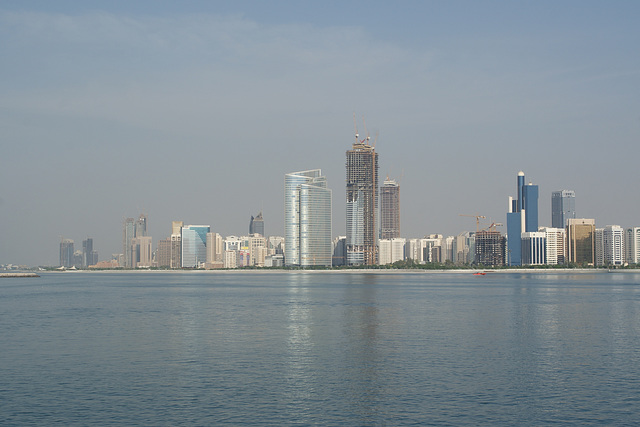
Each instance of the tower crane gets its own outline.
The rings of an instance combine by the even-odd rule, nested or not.
[[[463,214],[459,214],[459,216],[473,217],[476,218],[476,232],[477,234],[480,230],[479,229],[479,218],[486,219],[486,216],[476,214],[476,215]]]

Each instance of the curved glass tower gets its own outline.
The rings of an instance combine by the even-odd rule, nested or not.
[[[285,175],[285,265],[292,266],[332,266],[331,213],[331,190],[327,188],[326,177],[322,176],[320,169],[310,170],[290,173]]]

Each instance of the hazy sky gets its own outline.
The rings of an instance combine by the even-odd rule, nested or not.
[[[577,217],[596,218],[596,225],[640,226],[639,167],[640,143],[640,1],[574,1],[463,1],[348,2],[289,1],[285,2],[133,1],[0,1],[0,263],[58,265],[60,237],[71,238],[81,250],[81,240],[91,236],[102,260],[122,251],[122,218],[147,213],[154,244],[170,235],[172,219],[191,224],[209,224],[222,235],[246,235],[250,216],[263,211],[267,235],[283,235],[283,174],[321,167],[333,192],[333,235],[345,233],[345,153],[353,141],[353,113],[364,135],[363,115],[380,157],[380,173],[401,180],[401,235],[416,238],[432,233],[452,234],[475,229],[474,219],[458,215],[479,213],[504,224],[508,196],[514,196],[518,170],[540,187],[540,224],[550,226],[550,195],[555,189],[575,189]]]

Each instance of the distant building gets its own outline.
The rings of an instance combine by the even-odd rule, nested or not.
[[[571,190],[561,190],[552,192],[551,204],[552,228],[560,228],[564,229],[567,225],[567,219],[576,219],[575,202],[575,192]]]
[[[132,266],[131,262],[132,258],[131,247],[132,243],[132,239],[135,238],[136,222],[134,218],[126,218],[123,223],[123,251],[125,263],[123,266],[126,268],[131,268]]]
[[[206,240],[207,262],[212,263],[223,262],[223,240],[221,235],[217,233],[211,232],[207,234]]]
[[[255,219],[252,215],[251,217],[249,227],[249,235],[258,234],[265,236],[264,231],[264,222],[262,212],[259,212]]]
[[[183,221],[172,221],[172,233],[170,237],[171,241],[171,257],[169,266],[173,269],[182,267],[182,245],[181,241],[182,237],[182,228],[184,225]]]
[[[594,265],[595,261],[595,219],[576,219],[568,218],[567,221],[566,233],[567,237],[567,246],[568,262],[585,265]]]
[[[380,236],[381,239],[391,239],[400,237],[400,188],[397,182],[388,178],[382,184],[380,192],[381,205],[380,214],[381,229]]]
[[[140,215],[138,219],[135,224],[135,237],[140,237],[147,236],[147,216],[144,214],[140,214]]]
[[[357,133],[352,148],[346,152],[346,241],[347,265],[377,265],[377,240],[378,236],[376,232],[377,222],[376,212],[378,208],[378,156],[374,147],[368,144],[368,138],[359,141]]]
[[[151,236],[140,236],[132,239],[131,244],[131,251],[132,257],[131,264],[132,268],[148,267],[152,266],[152,258],[153,254],[152,249],[152,240]]]
[[[83,259],[82,266],[85,268],[98,263],[98,252],[93,249],[93,238],[88,238],[83,241],[83,248],[82,255]]]
[[[68,268],[72,267],[74,264],[74,241],[70,239],[62,239],[60,246],[60,252],[59,250],[60,256],[59,258],[60,262],[60,266]]]
[[[156,263],[158,267],[162,267],[167,268],[171,267],[171,248],[172,246],[171,237],[167,238],[159,241],[157,246],[156,255]]]
[[[542,265],[546,264],[546,232],[526,232],[522,234],[522,265]]]
[[[379,239],[379,265],[384,265],[391,264],[398,261],[401,261],[405,259],[405,253],[406,239],[402,238],[395,238],[391,239]]]
[[[320,169],[311,170],[289,173],[285,175],[284,195],[285,225],[285,266],[332,266],[331,209],[331,190],[327,188],[326,177],[322,176]]]
[[[509,265],[522,265],[521,255],[522,245],[521,241],[523,232],[534,232],[538,231],[538,186],[530,183],[525,186],[525,177],[524,172],[520,171],[517,177],[517,199],[509,198],[509,203],[507,217],[507,244],[509,256],[507,261]]]
[[[181,266],[184,268],[200,268],[206,261],[206,247],[207,235],[210,231],[210,226],[206,225],[189,225],[181,227],[182,260]]]
[[[546,264],[551,265],[566,264],[566,232],[564,228],[542,227],[539,230],[545,234],[545,244]]]
[[[482,230],[476,233],[475,244],[475,263],[486,266],[500,266],[505,265],[505,246],[506,240],[499,231],[494,231]]]
[[[630,264],[640,264],[640,227],[633,227],[627,229],[625,233],[626,260]]]
[[[344,266],[346,263],[346,236],[338,236],[333,240],[332,245],[332,266]]]
[[[625,232],[623,228],[617,225],[608,225],[603,230],[602,240],[603,254],[603,265],[610,266],[621,266],[625,264]]]

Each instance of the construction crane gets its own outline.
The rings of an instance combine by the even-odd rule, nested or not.
[[[480,232],[479,231],[479,218],[486,219],[486,216],[481,215],[477,215],[459,214],[459,216],[473,217],[476,218],[476,233]]]
[[[482,231],[486,231],[487,230],[491,232],[493,232],[497,231],[496,228],[498,226],[503,226],[503,224],[502,223],[498,223],[492,222],[491,225],[490,225],[482,230]]]

